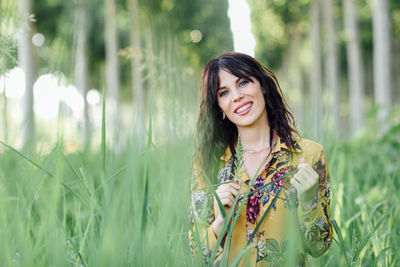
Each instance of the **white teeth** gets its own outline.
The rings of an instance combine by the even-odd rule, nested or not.
[[[246,105],[237,110],[236,113],[240,113],[244,111],[249,108],[251,108],[249,107],[253,104],[251,103],[250,103]]]

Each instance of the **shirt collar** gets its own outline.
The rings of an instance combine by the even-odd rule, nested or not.
[[[277,142],[273,151],[272,150],[272,154],[276,153],[284,149],[285,150],[291,151],[295,153],[298,153],[302,151],[298,143],[295,138],[292,141],[292,148],[289,147],[282,138],[278,136],[277,141]],[[223,159],[226,163],[231,158],[232,154],[232,153],[229,146],[228,146],[225,151],[224,155],[221,158],[222,161]]]
[[[274,153],[282,150],[283,149],[294,152],[294,153],[298,153],[302,151],[296,139],[294,139],[290,142],[292,142],[292,146],[291,149],[281,137],[278,137],[277,143],[272,153]]]

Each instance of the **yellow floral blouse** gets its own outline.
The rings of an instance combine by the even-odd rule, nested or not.
[[[250,237],[252,246],[245,257],[240,261],[239,266],[246,266],[246,260],[252,266],[280,266],[284,258],[288,238],[285,234],[286,228],[285,223],[291,211],[298,219],[298,225],[302,238],[304,250],[301,254],[299,265],[306,265],[305,252],[315,257],[322,255],[330,246],[332,239],[332,228],[330,218],[330,178],[325,154],[321,145],[306,139],[294,139],[292,150],[278,137],[270,162],[260,171],[252,186],[250,192],[264,186],[264,188],[249,196],[242,209],[233,230],[229,255],[229,264],[246,246]],[[192,231],[197,231],[201,244],[203,244],[202,253],[205,260],[207,262],[217,241],[211,225],[219,211],[218,205],[213,207],[213,197],[201,175],[195,175],[192,185],[192,194],[191,217],[193,226]],[[288,181],[291,176],[287,176],[283,179],[277,179],[293,170],[302,158],[319,174],[319,186],[312,208],[305,211],[298,202],[296,189]],[[230,150],[228,147],[221,160],[221,168],[218,175],[219,184],[231,179],[230,173],[233,161]],[[241,193],[246,192],[250,183],[250,179],[242,166],[238,175],[243,182]],[[219,247],[215,263],[221,260],[225,239]],[[254,231],[269,206],[269,211],[255,234]],[[191,245],[193,251],[195,246],[193,235],[191,232]],[[264,185],[275,180],[278,180],[265,187]]]

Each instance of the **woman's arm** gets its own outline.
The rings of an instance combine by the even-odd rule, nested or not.
[[[314,257],[317,257],[323,254],[329,247],[332,241],[332,229],[330,217],[330,177],[326,157],[324,151],[322,149],[312,167],[315,172],[318,176],[317,182],[318,186],[311,205],[299,205],[298,209],[298,213],[300,228],[303,234],[305,248],[308,253]],[[300,201],[301,204],[301,197],[299,197]]]
[[[191,188],[191,198],[190,217],[192,225],[191,231],[189,232],[190,244],[193,254],[201,253],[204,259],[207,263],[216,244],[217,238],[213,230],[213,224],[215,220],[215,212],[213,208],[213,198],[211,193],[208,189],[206,184],[202,176],[194,175]],[[222,253],[222,248],[219,248],[218,254]]]
[[[192,231],[191,235],[197,234],[197,244],[202,244],[203,255],[208,262],[207,254],[211,254],[216,245],[218,236],[221,235],[226,235],[222,231],[224,223],[224,219],[216,201],[209,190],[201,176],[197,175],[201,180],[195,179],[192,184],[192,197],[191,201],[192,219]],[[240,187],[240,183],[233,182],[229,183],[223,183],[219,185],[215,192],[224,207],[225,212],[227,215],[235,202],[235,198],[239,192]],[[217,252],[221,253],[224,245],[224,240],[223,238]]]

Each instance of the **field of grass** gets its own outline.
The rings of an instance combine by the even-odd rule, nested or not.
[[[201,266],[202,263],[192,258],[187,233],[190,227],[188,216],[190,196],[192,136],[172,139],[164,144],[156,144],[149,138],[143,141],[133,137],[125,150],[117,154],[104,144],[95,151],[66,154],[62,140],[57,143],[49,154],[22,154],[2,143],[0,152],[0,266]],[[331,214],[338,226],[334,234],[335,240],[326,254],[319,258],[310,260],[311,266],[395,266],[399,264],[400,210],[400,125],[394,125],[386,135],[379,137],[369,134],[349,142],[332,141],[324,144],[331,174],[332,192]]]

